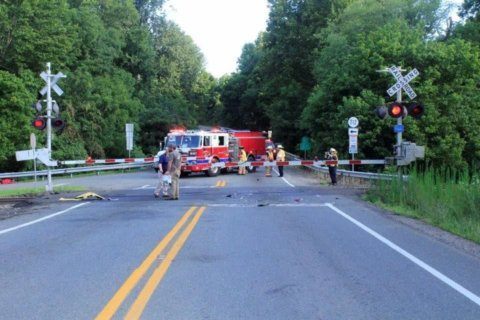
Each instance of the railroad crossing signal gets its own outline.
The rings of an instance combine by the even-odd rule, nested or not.
[[[424,106],[417,102],[412,102],[408,104],[404,103],[395,102],[385,106],[380,106],[376,108],[375,113],[380,119],[385,119],[388,115],[392,118],[398,119],[399,118],[403,118],[408,115],[412,116],[415,119],[419,119],[424,113]]]
[[[393,129],[397,137],[397,142],[395,146],[396,153],[397,165],[404,165],[419,157],[410,157],[405,156],[406,152],[403,152],[404,149],[402,139],[402,135],[405,130],[403,123],[403,118],[409,113],[413,118],[418,119],[423,115],[424,111],[423,105],[413,101],[409,105],[402,101],[402,90],[413,100],[417,95],[411,87],[409,83],[419,75],[419,71],[415,68],[405,76],[402,75],[402,71],[406,71],[398,67],[394,66],[381,70],[377,70],[377,72],[387,72],[393,75],[397,82],[386,91],[390,97],[396,94],[396,101],[386,106],[376,107],[375,114],[382,119],[385,119],[388,115],[396,120],[396,124]],[[414,153],[408,152],[409,156]]]

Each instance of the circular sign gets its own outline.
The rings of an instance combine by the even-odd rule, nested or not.
[[[358,126],[359,124],[359,120],[355,117],[350,117],[348,120],[348,125],[352,128],[354,128]]]

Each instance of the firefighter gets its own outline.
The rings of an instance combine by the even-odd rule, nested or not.
[[[337,184],[336,174],[337,168],[337,163],[333,163],[335,164],[329,164],[328,167],[331,180],[331,185],[333,186]],[[330,148],[328,152],[326,152],[325,156],[327,160],[336,161],[338,161],[338,155],[336,149],[332,148]]]
[[[281,162],[285,161],[286,157],[286,155],[283,146],[280,144],[278,145],[277,146],[276,161],[281,161]],[[283,177],[283,166],[278,166],[279,176],[279,177]]]
[[[240,163],[245,162],[247,162],[247,155],[245,150],[243,146],[240,146],[239,149],[240,149],[239,160]],[[246,173],[246,167],[244,166],[240,166],[239,169],[238,174],[241,175],[245,175]]]
[[[271,162],[275,160],[273,148],[270,144],[267,148],[266,154],[267,156],[267,161]],[[270,166],[266,166],[265,171],[265,176],[267,177],[271,177],[272,175],[271,176],[272,167]]]

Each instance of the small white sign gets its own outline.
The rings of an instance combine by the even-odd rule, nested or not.
[[[16,154],[16,159],[17,161],[21,161],[34,160],[36,157],[34,150],[24,150],[20,151],[16,151],[15,156]]]
[[[128,151],[132,151],[133,149],[133,142],[134,128],[134,124],[128,123],[127,123],[125,128],[126,132],[126,148]]]
[[[358,153],[358,135],[349,135],[349,152],[350,154],[354,154]],[[350,130],[352,130],[351,128]],[[358,134],[358,131],[357,132]]]
[[[352,128],[354,128],[358,126],[359,124],[359,120],[355,117],[350,117],[348,120],[348,125]]]
[[[358,136],[358,128],[349,128],[348,131],[349,136]]]
[[[30,138],[30,145],[32,149],[36,149],[36,135],[33,133],[31,133]]]

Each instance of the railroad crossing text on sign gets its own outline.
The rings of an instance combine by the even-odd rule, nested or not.
[[[397,81],[394,85],[387,90],[388,96],[392,96],[398,92],[398,91],[403,89],[412,100],[417,96],[409,84],[411,81],[419,75],[419,71],[416,68],[409,72],[406,76],[402,76],[401,71],[395,66],[388,69],[390,73],[394,76]]]

